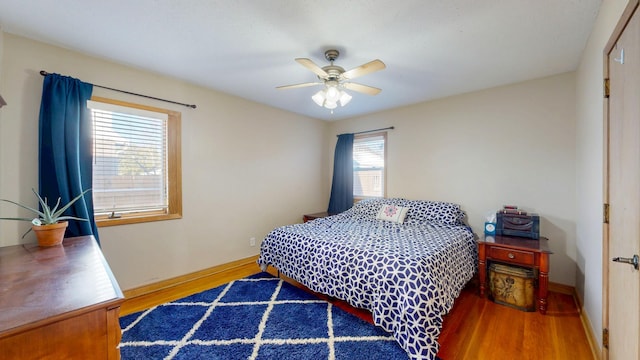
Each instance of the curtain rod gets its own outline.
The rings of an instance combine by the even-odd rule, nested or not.
[[[171,103],[188,107],[195,109],[197,105],[193,104],[189,104],[177,102],[146,95],[136,93],[118,89],[108,87],[94,84],[91,84],[95,87],[106,89],[123,93],[142,97],[161,101]],[[43,77],[51,73],[49,73],[41,69],[40,73]]]
[[[353,133],[354,135],[367,133],[380,131],[387,130],[393,130],[394,128],[394,126],[390,126],[392,127],[389,127],[377,129],[362,131]],[[342,134],[337,135],[338,136]]]

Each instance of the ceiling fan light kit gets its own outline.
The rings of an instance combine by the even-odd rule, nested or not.
[[[326,84],[325,89],[320,90],[312,96],[313,101],[319,106],[324,107],[328,109],[335,109],[337,106],[338,101],[342,107],[351,101],[352,96],[340,88],[336,81],[336,84]]]
[[[384,69],[386,66],[383,62],[377,59],[350,70],[346,71],[341,67],[333,64],[339,55],[338,50],[330,49],[325,52],[325,57],[331,64],[323,67],[321,67],[315,64],[312,60],[305,58],[297,58],[296,61],[316,74],[320,82],[314,82],[282,86],[276,87],[279,89],[287,89],[305,87],[319,85],[324,85],[324,89],[317,92],[310,98],[319,106],[332,110],[337,108],[338,101],[342,107],[350,102],[353,97],[343,89],[347,89],[369,95],[376,95],[381,92],[381,89],[365,85],[349,82],[354,78]]]

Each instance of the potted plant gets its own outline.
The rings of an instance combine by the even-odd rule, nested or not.
[[[59,209],[61,198],[58,198],[56,205],[52,208],[49,205],[45,196],[44,200],[33,188],[32,190],[39,200],[42,211],[21,204],[10,200],[0,199],[0,201],[11,203],[35,213],[38,216],[34,218],[0,218],[0,220],[9,220],[30,221],[32,224],[31,228],[23,234],[22,238],[28,234],[32,229],[35,233],[40,246],[52,246],[61,244],[63,240],[65,231],[68,224],[67,220],[90,221],[87,219],[70,216],[63,216],[63,214],[71,205],[84,196],[91,188],[84,191]]]

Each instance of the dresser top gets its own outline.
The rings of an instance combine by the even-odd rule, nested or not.
[[[0,247],[0,333],[5,333],[17,328],[41,325],[73,312],[81,313],[93,310],[97,307],[104,307],[111,302],[116,307],[125,299],[98,245],[92,235],[72,238],[66,238],[62,245],[50,247],[40,247],[36,244],[29,244]]]

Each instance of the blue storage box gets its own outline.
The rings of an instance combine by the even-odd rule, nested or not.
[[[499,212],[497,214],[496,235],[523,237],[534,239],[539,239],[539,216],[536,214],[515,214]]]

